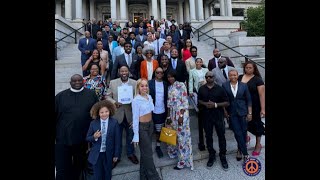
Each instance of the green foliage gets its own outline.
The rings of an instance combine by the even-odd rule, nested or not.
[[[249,7],[247,10],[247,18],[243,21],[241,22],[241,26],[243,30],[247,31],[248,34],[246,35],[251,36],[265,36],[265,5],[263,0],[262,3],[260,6],[256,7]]]

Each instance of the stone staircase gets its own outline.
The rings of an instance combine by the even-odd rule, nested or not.
[[[70,84],[69,84],[71,76],[75,74],[79,74],[82,75],[81,62],[81,54],[79,50],[78,49],[78,44],[70,44],[66,46],[66,47],[59,51],[57,53],[58,60],[55,61],[55,94],[56,94],[61,91],[70,87]]]
[[[58,59],[55,63],[55,94],[61,91],[70,87],[70,77],[74,74],[82,74],[81,65],[81,56],[80,52],[77,48],[78,44],[70,44],[58,52]],[[194,161],[208,158],[208,151],[199,151],[198,146],[199,141],[198,128],[198,119],[194,109],[190,109],[190,124],[192,144],[193,157]],[[121,175],[133,172],[139,171],[140,166],[132,164],[128,159],[126,155],[125,148],[125,138],[122,139],[123,148],[121,161],[118,165],[112,172],[113,176],[117,175]],[[212,47],[203,42],[199,42],[193,37],[193,45],[197,46],[198,50],[198,56],[203,58],[207,66],[209,60],[213,56],[212,53],[214,47]],[[162,143],[161,148],[164,154],[164,157],[160,159],[157,156],[155,152],[153,154],[154,161],[157,168],[161,167],[170,166],[176,164],[177,160],[175,159],[170,159],[166,152],[166,145]],[[237,151],[237,144],[232,131],[228,127],[226,122],[226,130],[225,134],[227,143],[227,155],[231,156],[233,154]],[[213,146],[217,151],[219,150],[218,143],[218,138],[214,129],[213,142]],[[254,147],[254,142],[255,137],[249,133],[250,136],[253,141],[248,147],[249,154],[251,153]],[[140,151],[138,147],[135,150],[138,158],[140,159]],[[154,150],[156,145],[155,136],[153,139],[152,146]],[[265,142],[265,138],[263,135],[261,143],[264,148]],[[125,134],[122,136],[125,137]]]

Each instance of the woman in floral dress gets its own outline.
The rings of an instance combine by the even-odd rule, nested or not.
[[[189,106],[186,86],[182,82],[176,81],[176,75],[175,71],[170,71],[167,76],[168,80],[170,84],[168,91],[168,100],[167,104],[168,110],[168,115],[167,119],[171,119],[171,123],[166,126],[172,127],[172,129],[177,130],[177,146],[168,145],[168,154],[170,158],[174,158],[178,157],[178,162],[174,169],[179,170],[185,167],[185,166],[190,167],[193,171],[193,159],[191,139],[191,132],[189,122],[189,113],[188,108]]]

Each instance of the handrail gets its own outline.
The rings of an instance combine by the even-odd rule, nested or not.
[[[63,34],[64,34],[66,35],[62,38],[57,40],[55,40],[55,60],[59,60],[57,58],[57,43],[68,37],[74,38],[75,40],[75,45],[77,42],[77,33],[75,32],[81,32],[79,31],[80,29],[85,27],[85,25],[81,26],[80,28],[76,29],[74,29],[71,33],[67,34],[66,33],[61,31],[57,29],[54,29],[57,31]],[[70,35],[74,34],[73,33],[75,34],[74,37]]]
[[[266,69],[265,68],[265,67],[254,61],[249,58],[248,57],[247,55],[243,55],[243,54],[235,50],[233,49],[235,48],[230,47],[223,43],[217,40],[217,39],[210,36],[196,28],[192,26],[190,27],[196,30],[194,31],[197,32],[198,30],[198,41],[200,41],[199,37],[200,39],[200,35],[199,35],[201,31],[202,35],[201,36],[204,35],[205,35],[210,39],[214,40],[215,48],[217,48],[217,42],[223,45],[229,49],[240,55],[240,56],[245,58],[245,62],[250,61],[254,63],[262,68]],[[208,32],[211,31],[210,29]]]
[[[76,40],[76,33],[74,32],[78,31],[76,32],[81,32],[79,31],[82,27],[83,29],[85,25],[84,25],[79,28],[74,30],[70,33],[65,36],[57,41],[56,43],[57,43],[70,36],[70,37],[75,39],[75,43],[77,43]],[[75,37],[72,37],[71,34],[72,34],[75,33]],[[55,30],[62,32],[60,30],[56,29]],[[62,33],[65,34],[67,33]]]

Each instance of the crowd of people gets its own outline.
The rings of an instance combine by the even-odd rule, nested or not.
[[[56,116],[56,134],[55,151],[56,179],[77,179],[88,162],[92,165],[94,178],[98,180],[111,178],[112,171],[122,159],[122,135],[125,130],[125,151],[128,159],[134,164],[140,164],[140,179],[161,179],[155,167],[153,156],[153,147],[159,159],[165,155],[160,146],[166,146],[166,153],[170,158],[177,159],[177,164],[173,167],[176,171],[185,168],[194,169],[191,136],[191,129],[189,113],[189,103],[192,98],[198,108],[199,143],[198,148],[204,151],[206,146],[209,153],[207,166],[212,167],[216,158],[216,151],[213,147],[213,130],[214,126],[217,133],[219,146],[219,155],[222,167],[227,171],[228,167],[225,131],[225,118],[233,131],[238,147],[237,160],[247,160],[250,156],[246,146],[249,132],[256,136],[256,144],[251,156],[259,156],[261,149],[261,137],[264,133],[264,125],[261,119],[265,114],[264,83],[254,62],[249,61],[244,64],[242,75],[239,74],[230,58],[222,56],[218,49],[213,50],[213,57],[208,64],[204,64],[204,60],[198,55],[197,47],[192,45],[192,36],[191,29],[188,23],[178,25],[174,20],[167,20],[155,21],[152,16],[150,20],[142,20],[135,23],[129,22],[122,29],[118,22],[107,21],[96,24],[94,20],[86,26],[85,37],[80,39],[78,48],[81,52],[82,75],[78,74],[73,75],[70,80],[71,87],[57,94],[55,102]],[[177,130],[177,145],[172,145],[162,143],[159,138],[162,126]],[[156,133],[156,146],[152,147],[152,133]],[[140,147],[140,160],[135,154],[136,147]],[[203,129],[205,133],[205,144],[204,142]]]

